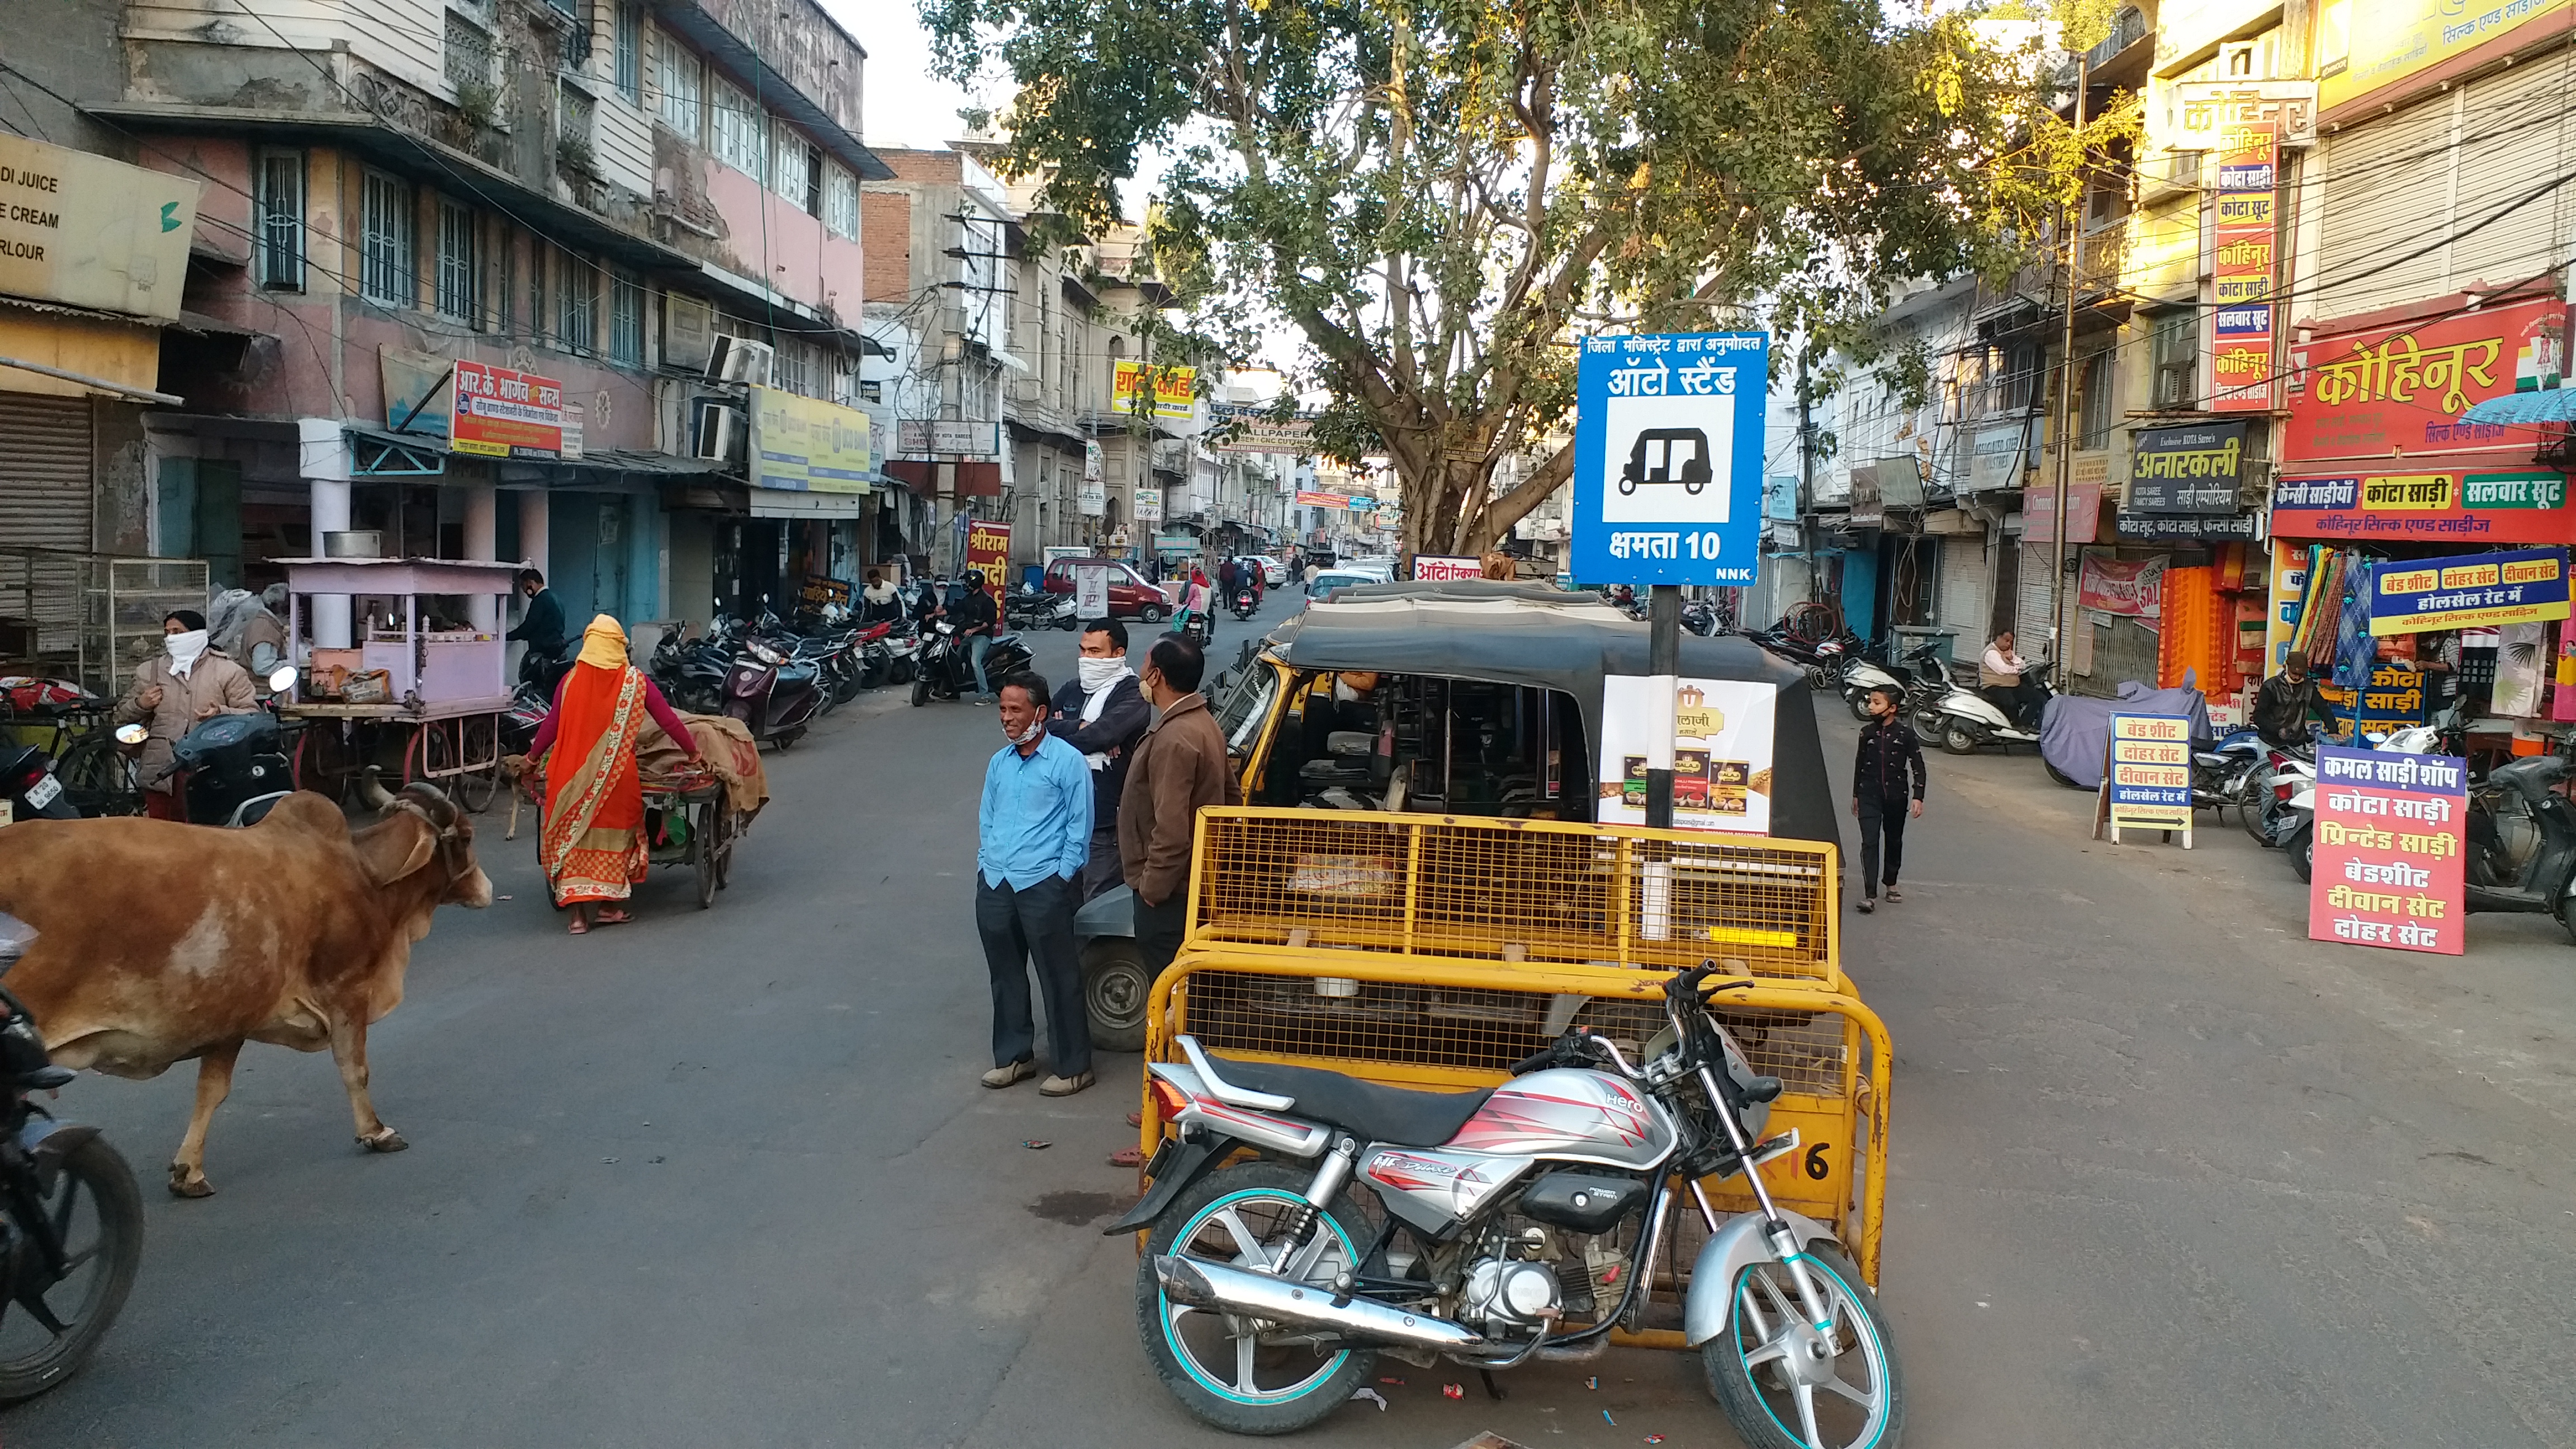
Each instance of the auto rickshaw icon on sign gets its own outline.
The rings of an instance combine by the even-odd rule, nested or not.
[[[1693,428],[1652,428],[1639,432],[1619,479],[1619,492],[1631,496],[1640,485],[1681,485],[1689,495],[1699,495],[1712,479],[1708,439],[1703,431]]]

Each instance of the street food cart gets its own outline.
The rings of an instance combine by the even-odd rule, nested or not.
[[[426,782],[450,791],[471,811],[484,808],[499,782],[501,715],[510,703],[505,644],[498,627],[472,623],[474,599],[494,600],[488,616],[496,621],[524,563],[428,559],[309,558],[286,560],[290,630],[302,672],[291,699],[280,707],[280,717],[299,727],[294,757],[297,787],[336,793],[370,764],[399,775],[401,783]],[[310,645],[308,621],[314,596],[345,596],[351,600],[352,643],[344,648]]]
[[[1839,934],[1839,818],[1803,677],[1742,639],[1684,637],[1676,724],[1700,759],[1676,818],[1732,819],[1731,829],[1647,829],[1634,765],[1648,663],[1647,627],[1587,597],[1507,583],[1456,582],[1358,587],[1283,627],[1210,692],[1248,804],[1201,811],[1194,848],[1190,934],[1171,968],[1146,981],[1127,934],[1133,904],[1119,891],[1089,903],[1080,923],[1095,1040],[1131,1033],[1151,1061],[1178,1060],[1181,1033],[1233,1058],[1329,1068],[1371,1081],[1422,1088],[1485,1087],[1572,1025],[1594,1030],[1631,1052],[1660,1027],[1660,986],[1669,972],[1713,958],[1737,982],[1716,1009],[1758,1072],[1783,1079],[1771,1130],[1798,1129],[1799,1147],[1760,1170],[1779,1203],[1833,1225],[1871,1282],[1879,1276],[1891,1042],[1842,969]],[[1670,1315],[1705,1230],[1693,1213],[1674,1212],[1671,1242],[1626,1247],[1649,1275],[1654,1308],[1623,1328],[1620,1342],[1679,1348]],[[1740,1178],[1702,1185],[1721,1213],[1751,1200]],[[1138,1144],[1149,1160],[1167,1131],[1148,1092]]]

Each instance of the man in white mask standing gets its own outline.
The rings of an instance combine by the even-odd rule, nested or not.
[[[1128,639],[1124,624],[1110,617],[1087,622],[1081,636],[1077,678],[1056,692],[1048,720],[1050,732],[1084,754],[1092,773],[1094,812],[1089,861],[1080,880],[1078,902],[1086,902],[1123,880],[1116,832],[1118,812],[1132,749],[1152,723],[1152,709],[1127,661]]]
[[[257,707],[249,673],[223,653],[210,647],[206,618],[192,609],[168,613],[164,621],[165,653],[138,666],[132,688],[116,707],[112,720],[119,725],[148,720],[148,736],[140,764],[146,812],[152,818],[184,822],[186,815],[177,777],[162,774],[172,760],[172,745],[198,724],[217,715],[248,713]]]
[[[1079,751],[1047,730],[1048,690],[1042,676],[1021,671],[996,683],[998,717],[1007,742],[989,761],[980,804],[974,917],[990,970],[994,1009],[993,1068],[981,1076],[987,1088],[1004,1088],[1036,1074],[1029,977],[1033,969],[1045,1001],[1053,1072],[1039,1087],[1043,1096],[1067,1096],[1093,1085],[1087,1010],[1073,933],[1077,883],[1086,862],[1093,818],[1091,773]]]

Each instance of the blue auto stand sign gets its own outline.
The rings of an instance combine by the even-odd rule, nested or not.
[[[1586,337],[1579,359],[1571,572],[1581,584],[1750,586],[1755,580],[1760,532],[1768,337],[1758,333]]]

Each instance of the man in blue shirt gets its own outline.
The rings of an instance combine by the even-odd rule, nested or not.
[[[1008,742],[989,762],[980,804],[975,919],[990,969],[994,1007],[994,1068],[981,1076],[988,1088],[1004,1088],[1036,1074],[1028,967],[1033,966],[1045,999],[1054,1074],[1040,1084],[1043,1096],[1065,1097],[1093,1085],[1087,1015],[1073,930],[1078,878],[1088,858],[1093,819],[1091,771],[1082,752],[1047,731],[1048,687],[1042,676],[1025,671],[1004,678],[998,688],[998,715]]]

